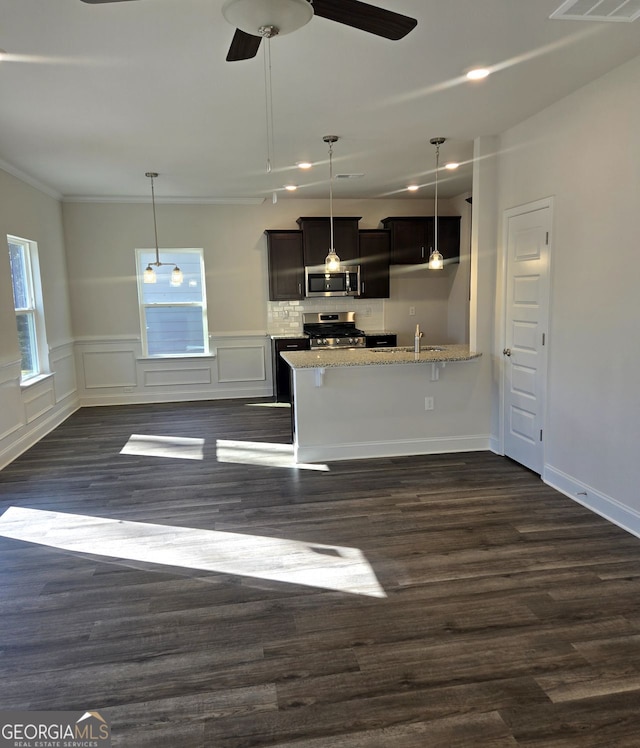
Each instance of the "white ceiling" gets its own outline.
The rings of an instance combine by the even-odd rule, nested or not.
[[[230,63],[224,61],[234,30],[221,16],[222,0],[142,0],[93,6],[76,0],[0,0],[0,47],[9,53],[0,64],[0,165],[28,176],[66,197],[148,198],[150,186],[144,172],[157,170],[156,197],[209,200],[267,198],[289,181],[301,186],[295,197],[325,197],[328,190],[327,133],[341,136],[334,148],[335,173],[365,173],[361,179],[335,180],[335,197],[432,196],[435,152],[428,139],[444,136],[440,159],[466,163],[457,173],[441,173],[441,196],[457,194],[471,188],[472,141],[477,136],[498,133],[640,53],[640,23],[549,20],[562,0],[369,0],[374,4],[418,19],[418,26],[401,41],[390,41],[317,17],[297,32],[271,40],[274,131],[274,169],[268,174],[263,50],[252,60]],[[489,66],[494,73],[484,82],[470,84],[463,72],[478,65]],[[304,158],[316,164],[310,172],[301,172],[293,165]],[[424,187],[411,195],[404,189],[411,181]]]

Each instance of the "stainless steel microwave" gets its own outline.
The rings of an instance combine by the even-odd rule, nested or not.
[[[349,266],[341,270],[328,272],[324,265],[319,266],[310,266],[305,268],[305,297],[320,297],[355,296],[359,295],[360,285],[360,265]]]

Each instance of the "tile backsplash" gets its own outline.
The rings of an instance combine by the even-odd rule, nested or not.
[[[298,301],[268,301],[267,306],[267,315],[268,335],[285,335],[302,333],[303,319],[303,312],[329,312],[354,311],[356,315],[356,326],[365,331],[381,331],[385,329],[384,318],[384,299],[354,299],[350,297],[340,298],[333,297],[326,299],[313,299]]]

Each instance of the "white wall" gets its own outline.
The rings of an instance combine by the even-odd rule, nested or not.
[[[638,93],[640,58],[635,59],[501,135],[500,141],[498,213],[501,221],[503,210],[548,196],[554,196],[554,222],[551,267],[552,288],[544,480],[640,534],[640,462],[637,455],[640,444],[640,345],[638,335],[640,323],[640,209],[640,97]]]
[[[357,312],[357,324],[369,331],[388,329],[412,336],[416,321],[426,325],[431,315],[439,323],[429,341],[446,342],[449,295],[457,266],[452,266],[440,278],[429,278],[424,270],[409,283],[393,288],[394,300],[311,300],[292,305],[269,304],[265,229],[296,229],[299,216],[327,215],[328,200],[282,199],[275,205],[269,200],[259,205],[204,205],[163,203],[160,195],[157,200],[157,222],[160,247],[200,247],[204,249],[212,357],[151,361],[142,358],[133,249],[154,247],[153,220],[150,202],[132,203],[67,202],[63,208],[76,352],[79,394],[82,405],[225,397],[267,396],[273,393],[269,334],[281,332],[302,333],[301,312],[328,309],[351,309]],[[360,228],[376,228],[386,216],[429,214],[433,209],[432,200],[336,200],[334,206],[336,216],[361,216]],[[401,305],[397,298],[410,299],[419,313],[410,319],[407,304]],[[240,370],[241,361],[250,364],[244,376]],[[452,212],[447,200],[443,201],[443,213]],[[220,355],[237,361],[224,363]]]
[[[60,202],[54,197],[0,169],[0,467],[6,464],[66,418],[78,405],[76,391],[62,223]],[[48,346],[48,375],[25,387],[20,385],[20,355],[13,302],[10,268],[6,235],[14,235],[37,243]]]

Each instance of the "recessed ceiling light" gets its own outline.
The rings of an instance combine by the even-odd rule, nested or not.
[[[296,166],[301,169],[309,169],[313,166],[311,162],[302,161],[296,163]]]
[[[485,78],[490,75],[490,70],[486,68],[477,68],[471,70],[467,72],[466,77],[470,80],[480,80]]]
[[[295,191],[298,189],[297,185],[289,184],[284,186],[285,190],[290,191]]]
[[[452,170],[459,168],[460,164],[457,162],[450,162],[445,164],[445,169]]]
[[[419,190],[419,186],[417,185],[411,185],[407,186],[407,188],[408,191],[415,191]]]
[[[0,61],[2,61],[4,59],[7,54],[6,50],[2,49],[0,49]]]

